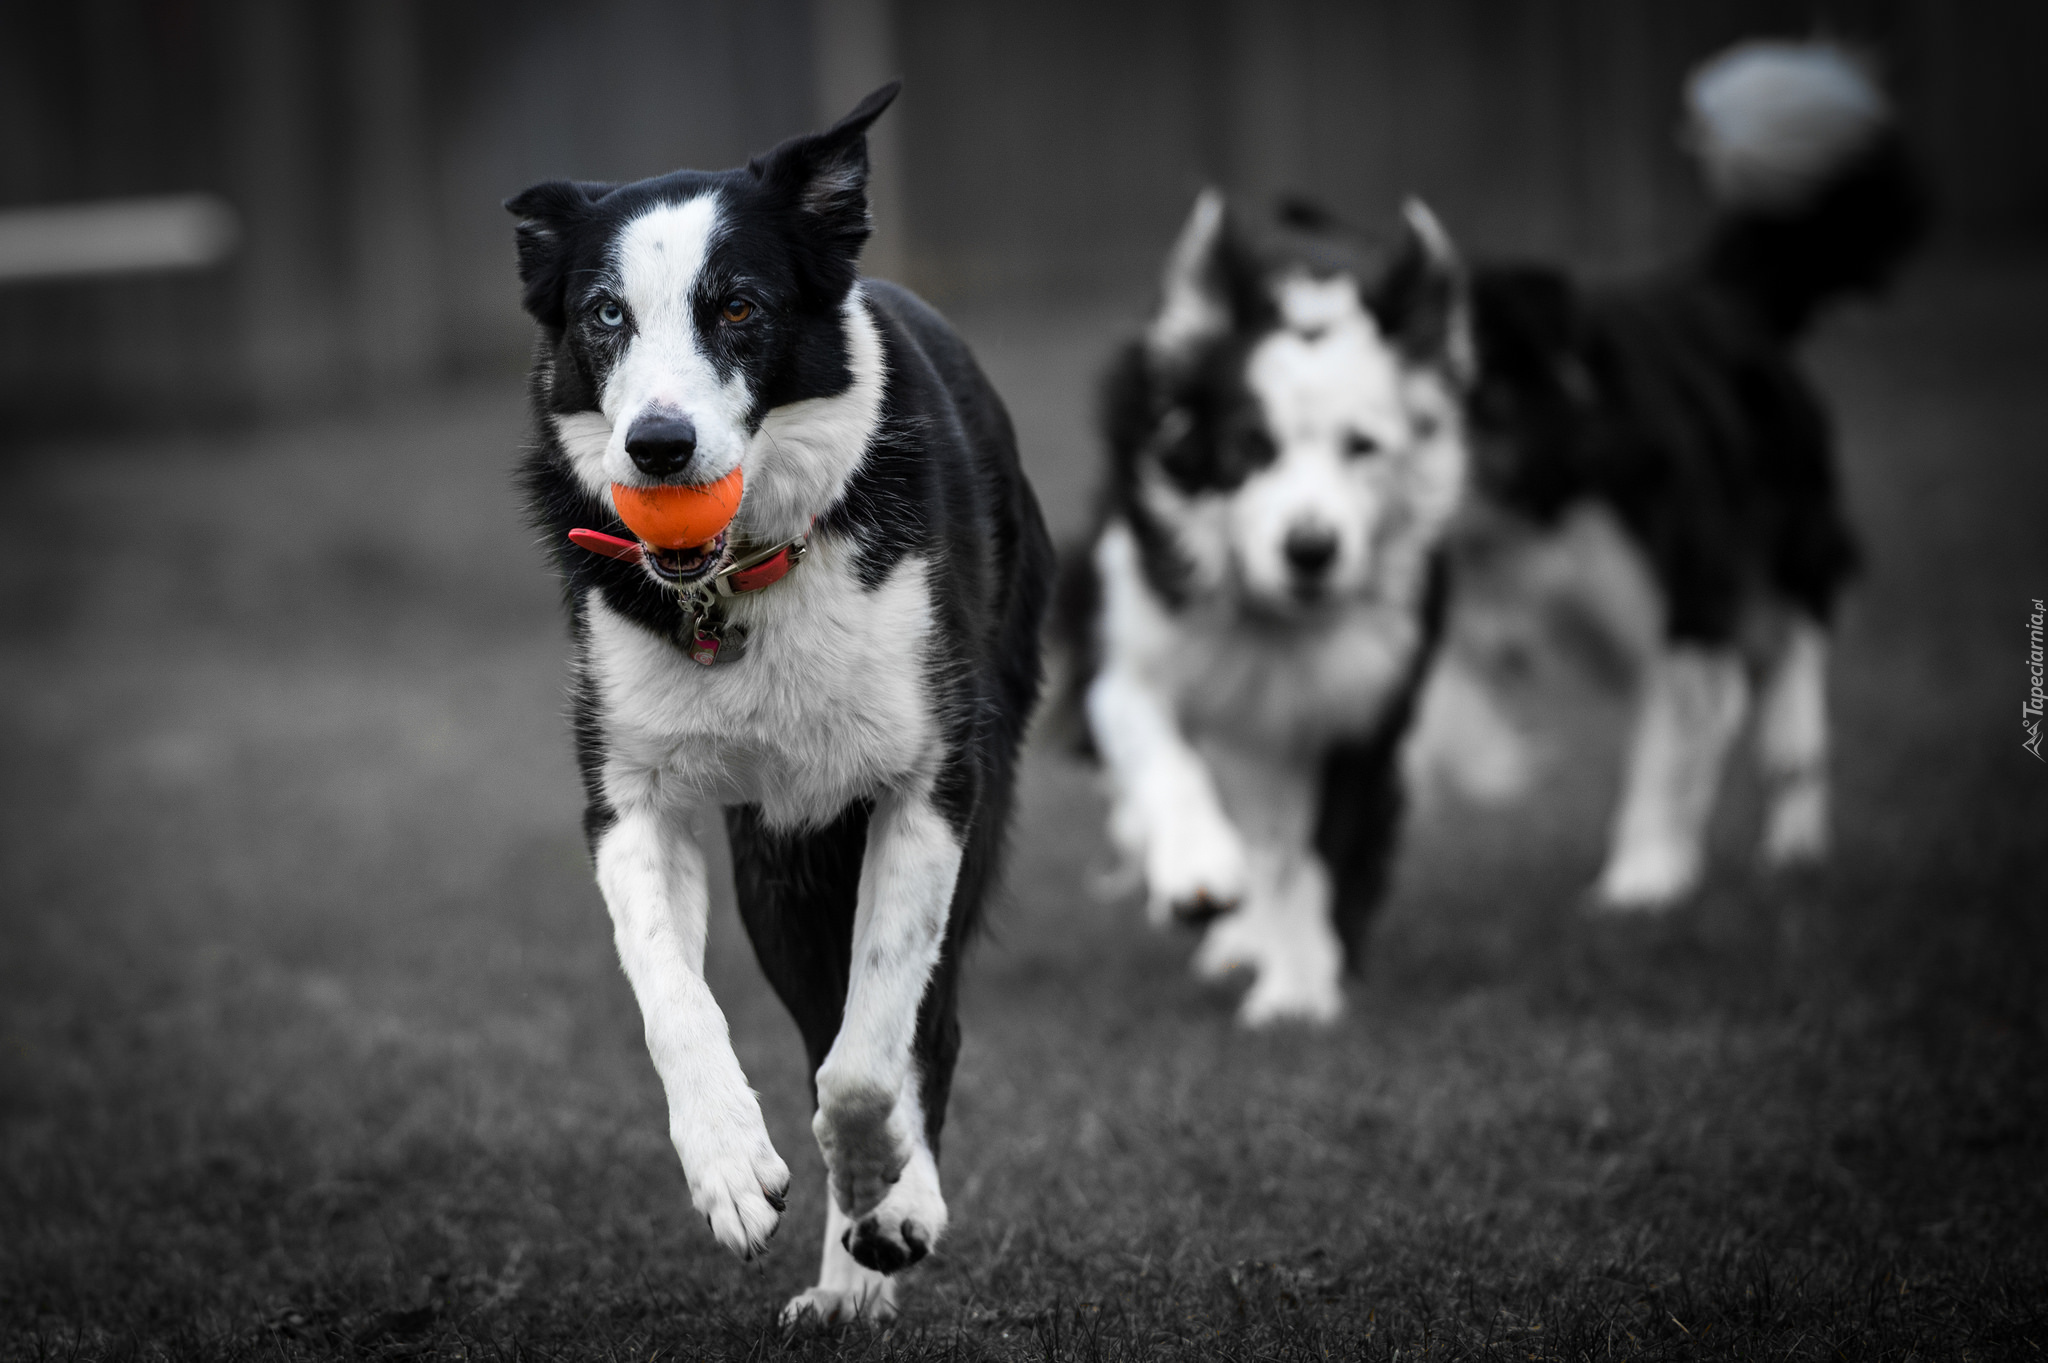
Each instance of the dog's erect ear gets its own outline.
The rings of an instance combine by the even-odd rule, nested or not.
[[[869,169],[866,131],[897,97],[902,82],[893,81],[869,94],[855,109],[824,132],[791,138],[749,164],[749,170],[769,188],[782,192],[805,220],[807,237],[844,266],[845,281],[850,285],[852,267],[872,230],[866,193]]]
[[[516,230],[519,274],[524,287],[522,305],[537,321],[552,328],[560,328],[564,322],[565,234],[585,215],[592,201],[604,191],[605,186],[551,180],[534,186],[506,200],[503,206],[521,220]]]
[[[1256,264],[1236,234],[1222,194],[1212,187],[1201,191],[1167,259],[1162,281],[1160,306],[1146,332],[1146,350],[1156,364],[1171,365],[1184,360],[1203,345],[1253,323],[1256,310],[1271,304],[1260,295]]]
[[[1461,386],[1471,383],[1476,371],[1467,286],[1463,264],[1435,215],[1420,200],[1410,199],[1404,205],[1405,228],[1402,243],[1378,282],[1368,290],[1365,301],[1383,333],[1411,363],[1441,367]]]

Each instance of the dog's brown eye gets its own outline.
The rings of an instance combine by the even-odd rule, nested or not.
[[[737,323],[745,321],[753,314],[753,305],[745,299],[734,298],[727,300],[723,306],[721,314],[723,320],[730,323]]]
[[[1377,452],[1380,448],[1379,442],[1372,437],[1359,432],[1353,432],[1346,438],[1345,447],[1346,453],[1354,457],[1363,457]]]

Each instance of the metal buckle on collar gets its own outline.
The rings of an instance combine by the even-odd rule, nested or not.
[[[807,550],[809,530],[804,534],[784,543],[761,550],[738,561],[714,575],[712,584],[716,594],[722,597],[731,597],[766,587],[781,579],[801,560]]]
[[[754,552],[711,575],[677,588],[683,615],[681,633],[687,654],[697,664],[707,667],[743,656],[746,640],[746,628],[726,619],[718,601],[767,587],[780,580],[807,554],[810,528],[794,539]],[[637,564],[646,552],[643,545],[600,532],[579,528],[568,531],[569,541],[590,552]]]

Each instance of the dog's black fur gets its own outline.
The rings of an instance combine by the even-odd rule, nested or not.
[[[1645,277],[1608,285],[1582,284],[1554,266],[1483,264],[1473,271],[1473,301],[1480,376],[1469,405],[1477,483],[1485,496],[1548,527],[1584,500],[1605,504],[1640,546],[1665,599],[1670,639],[1719,647],[1733,641],[1746,606],[1765,593],[1781,597],[1824,624],[1858,561],[1856,542],[1839,501],[1832,430],[1824,401],[1799,367],[1795,349],[1830,302],[1883,287],[1924,232],[1927,196],[1895,130],[1843,168],[1806,203],[1784,212],[1723,211],[1699,251]]]

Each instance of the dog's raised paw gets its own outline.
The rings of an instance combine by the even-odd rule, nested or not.
[[[1238,900],[1213,897],[1204,886],[1197,889],[1191,899],[1177,900],[1170,905],[1173,918],[1182,924],[1193,927],[1202,927],[1234,911],[1238,906]]]
[[[1176,921],[1199,926],[1234,910],[1244,897],[1247,878],[1246,856],[1236,830],[1219,819],[1204,820],[1188,815],[1189,824],[1208,826],[1188,829],[1183,836],[1158,839],[1147,856],[1148,915],[1156,927]]]
[[[1247,1028],[1260,1029],[1289,1024],[1300,1024],[1318,1027],[1333,1025],[1343,1013],[1343,997],[1339,986],[1287,984],[1263,973],[1242,1001],[1238,1013],[1238,1022]]]
[[[869,1213],[856,1219],[842,1236],[841,1245],[857,1264],[878,1273],[891,1274],[907,1269],[927,1256],[939,1241],[948,1224],[948,1211],[939,1184],[935,1161],[923,1143],[918,1141],[899,1176],[886,1195]]]
[[[903,1221],[890,1225],[873,1214],[849,1229],[843,1238],[843,1245],[858,1264],[877,1272],[891,1275],[915,1264],[928,1255],[931,1239],[923,1226],[911,1221]]]
[[[756,1150],[684,1162],[694,1207],[703,1215],[716,1240],[745,1261],[763,1253],[778,1228],[790,1185],[790,1173],[763,1134]]]

